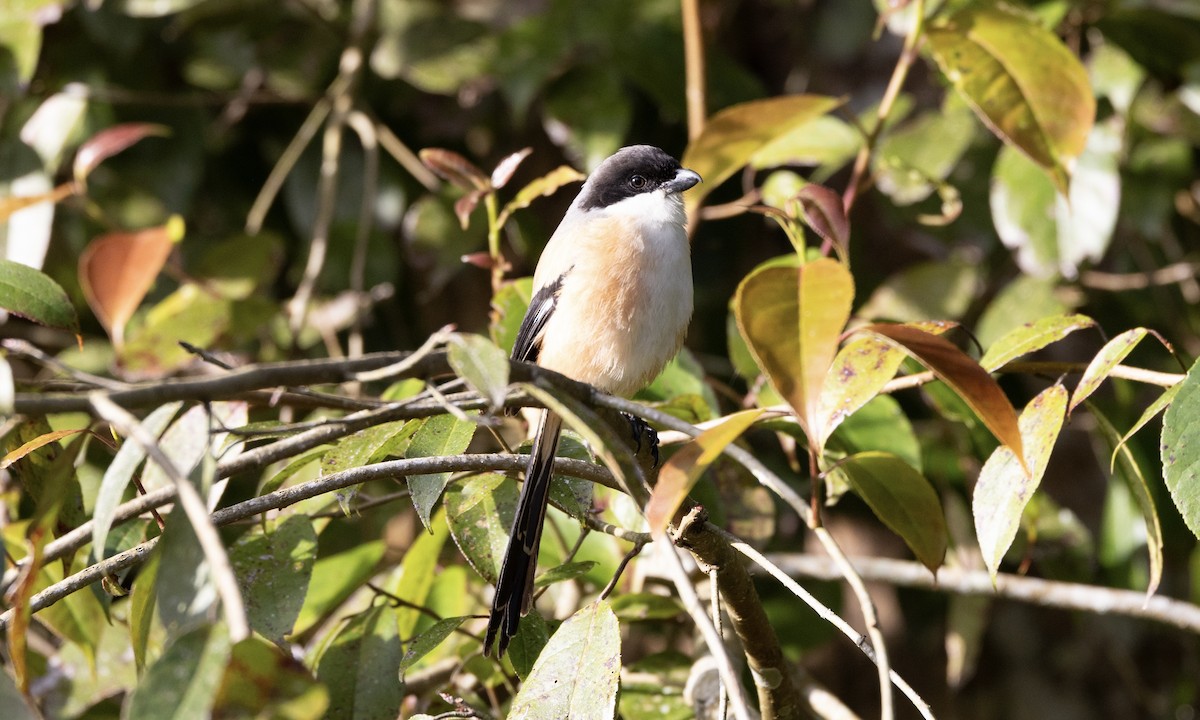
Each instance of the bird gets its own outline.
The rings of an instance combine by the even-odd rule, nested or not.
[[[614,395],[630,396],[651,381],[681,349],[693,311],[693,290],[689,242],[682,193],[701,182],[701,177],[661,149],[647,144],[621,147],[590,174],[547,244],[535,269],[532,300],[519,328],[511,356],[514,360],[531,362]],[[498,656],[502,656],[531,605],[541,535],[548,503],[553,464],[563,423],[561,416],[544,409],[536,431],[507,546],[497,580],[483,651],[489,655],[498,637]]]

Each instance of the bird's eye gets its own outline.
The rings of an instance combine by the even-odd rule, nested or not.
[[[632,175],[628,182],[630,187],[635,190],[641,190],[647,185],[647,181],[645,177],[640,175]]]

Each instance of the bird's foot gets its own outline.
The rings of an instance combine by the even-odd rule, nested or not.
[[[650,452],[653,463],[652,467],[657,467],[660,462],[658,433],[644,419],[638,416],[622,413],[629,423],[631,434],[635,447],[635,453],[641,454],[644,442]]]

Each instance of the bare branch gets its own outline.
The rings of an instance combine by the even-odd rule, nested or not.
[[[998,574],[994,588],[987,572],[948,567],[940,568],[935,579],[924,565],[915,562],[878,558],[856,557],[849,560],[866,580],[949,593],[1003,598],[1042,606],[1082,611],[1102,615],[1112,614],[1152,620],[1200,635],[1200,606],[1160,595],[1148,597],[1142,592],[1036,578],[1002,573]],[[788,574],[823,579],[837,579],[837,567],[827,558],[796,554],[773,554],[768,558]]]

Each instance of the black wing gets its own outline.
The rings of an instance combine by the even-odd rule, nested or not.
[[[536,362],[541,344],[541,334],[555,310],[562,285],[567,273],[563,273],[552,282],[540,288],[533,297],[520,326],[511,355],[512,359],[528,362]]]

